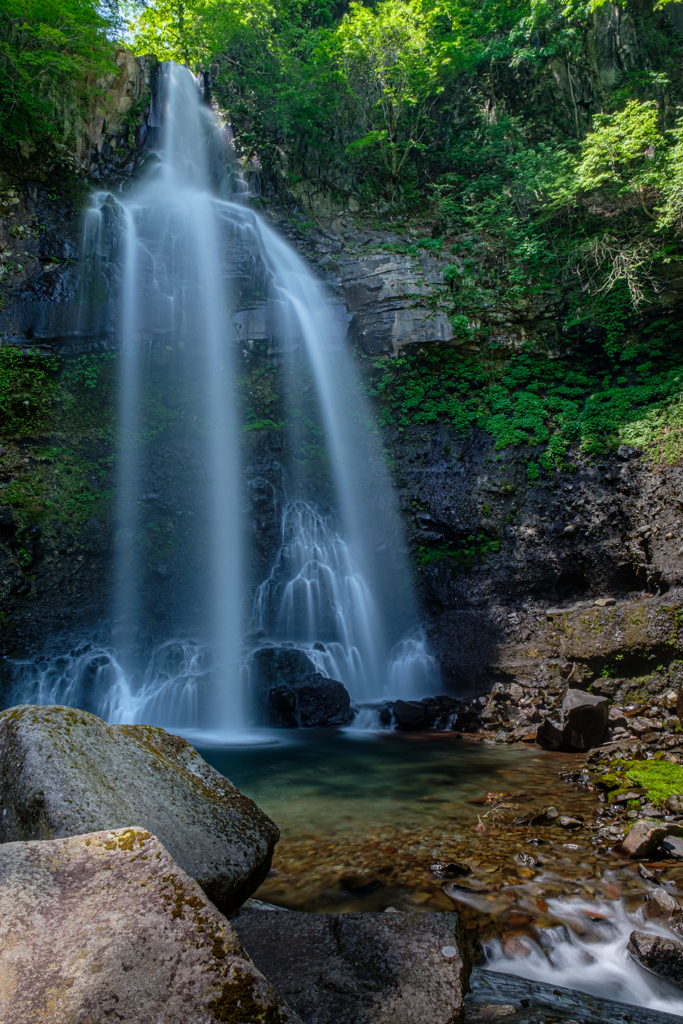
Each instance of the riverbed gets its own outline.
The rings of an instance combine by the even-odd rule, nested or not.
[[[365,734],[309,730],[271,735],[272,742],[248,747],[202,749],[202,755],[264,809],[282,830],[270,873],[255,898],[286,908],[314,912],[383,911],[387,909],[460,912],[468,928],[475,960],[492,968],[682,1015],[683,994],[641,970],[625,951],[630,931],[642,926],[645,894],[658,884],[675,894],[683,883],[683,866],[666,859],[639,866],[597,840],[594,823],[600,795],[573,782],[584,763],[583,755],[545,752],[533,746],[465,744],[444,733]],[[546,823],[514,824],[539,816],[551,805],[560,813]],[[668,933],[669,924],[648,922],[647,929]],[[560,820],[573,817],[573,827],[561,827]]]

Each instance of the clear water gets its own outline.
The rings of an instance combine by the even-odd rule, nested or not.
[[[388,734],[370,739],[311,730],[291,735],[276,745],[239,750],[202,748],[203,756],[260,804],[282,830],[270,876],[255,895],[262,900],[293,909],[322,912],[381,911],[388,907],[462,913],[486,967],[683,1016],[683,994],[640,968],[625,951],[630,931],[643,927],[643,898],[653,883],[641,879],[636,866],[593,849],[588,829],[568,833],[559,828],[523,828],[510,825],[513,817],[554,804],[561,813],[583,815],[588,823],[597,808],[596,793],[578,791],[558,779],[557,772],[577,764],[581,758],[518,747],[463,745],[443,735]],[[683,889],[683,868],[667,864],[658,873],[658,882],[675,895]],[[450,881],[435,877],[431,866],[438,861],[465,864],[471,873]],[[646,930],[671,935],[668,925],[647,922]]]

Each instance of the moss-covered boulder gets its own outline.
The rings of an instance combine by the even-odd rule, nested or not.
[[[0,846],[0,1019],[18,1024],[64,1024],[78,1021],[99,1024],[109,1021],[157,1024],[216,1024],[220,1022],[262,1022],[266,1024],[297,1024],[298,1019],[244,953],[228,920],[213,907],[197,884],[175,863],[161,843],[145,829],[129,828],[43,842],[11,843]]]
[[[258,888],[268,871],[279,833],[273,822],[249,799],[203,760],[188,742],[159,728],[137,725],[109,725],[89,713],[66,707],[22,705],[0,713],[0,841],[45,840],[140,824],[159,838],[176,862],[201,885],[208,896],[224,913],[236,908]]]

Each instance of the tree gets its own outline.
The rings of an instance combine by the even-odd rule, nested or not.
[[[428,21],[416,0],[381,0],[373,10],[353,2],[337,29],[327,40],[324,52],[341,73],[347,89],[347,95],[362,136],[348,147],[347,154],[358,157],[372,149],[379,152],[390,177],[389,185],[396,185],[410,152],[422,147],[430,125],[430,109],[441,89],[439,78],[439,54],[430,36]]]
[[[96,87],[96,78],[114,69],[112,46],[107,34],[116,30],[116,10],[99,5],[95,0],[0,0],[0,135],[4,149],[16,153],[18,147],[25,157],[38,145],[66,140]]]
[[[174,60],[195,69],[203,63],[209,62],[238,36],[249,36],[265,30],[274,14],[274,10],[265,0],[159,0],[155,0],[141,10],[137,18],[131,21],[132,44],[137,53],[153,53],[161,60]]]

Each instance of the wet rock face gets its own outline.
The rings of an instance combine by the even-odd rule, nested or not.
[[[107,725],[91,714],[63,707],[33,707],[24,705],[4,711],[0,716],[0,843],[48,839],[140,824],[158,836],[181,867],[197,880],[211,900],[224,912],[238,907],[261,883],[269,870],[273,849],[280,835],[275,825],[252,801],[242,795],[229,781],[209,766],[186,741],[161,729],[144,726]]]
[[[242,943],[258,968],[262,969],[305,1024],[426,1024],[454,1024],[462,1018],[463,991],[467,989],[470,967],[464,930],[457,914],[421,913],[311,914],[282,910],[265,910],[244,908],[232,922]]]
[[[130,828],[39,842],[5,843],[0,849],[0,1017],[15,1024],[61,1024],[65,1021],[130,1022],[153,1021],[157,1024],[186,1024],[189,1020],[210,1024],[227,1020],[266,1021],[270,1024],[296,1024],[298,1019],[245,955],[228,920],[211,905],[196,882],[178,867],[162,844],[145,829]]]
[[[628,945],[628,951],[639,964],[647,970],[679,988],[683,988],[683,943],[673,939],[634,930],[630,937]]]
[[[250,661],[250,688],[263,724],[276,727],[313,727],[345,725],[353,719],[355,713],[351,710],[349,694],[341,682],[323,677],[304,653],[297,649],[281,647],[266,647],[256,651]]]

